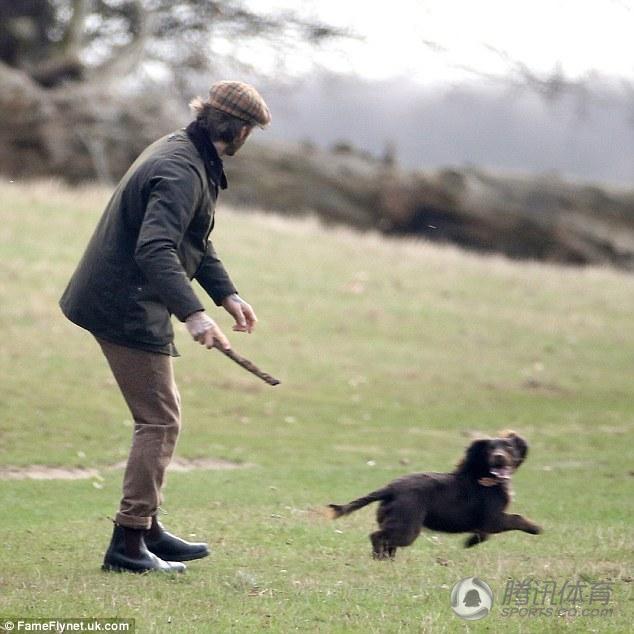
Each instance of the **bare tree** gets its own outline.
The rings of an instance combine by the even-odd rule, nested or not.
[[[251,11],[236,0],[20,0],[0,0],[0,171],[14,175],[57,174],[73,180],[97,175],[106,180],[113,179],[150,139],[173,126],[176,119],[174,102],[168,97],[173,91],[142,84],[138,76],[133,90],[129,80],[122,90],[122,79],[129,79],[146,62],[159,63],[176,85],[185,86],[189,74],[209,69],[211,60],[218,59],[213,50],[214,36],[241,38],[270,38],[289,46],[298,41],[317,45],[325,39],[344,35],[341,31],[290,12],[262,14]]]

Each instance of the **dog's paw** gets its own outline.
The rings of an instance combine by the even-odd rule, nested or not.
[[[472,548],[486,541],[489,537],[488,533],[474,533],[465,540],[464,547],[467,548]]]

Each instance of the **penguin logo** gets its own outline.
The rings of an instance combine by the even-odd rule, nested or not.
[[[451,607],[455,614],[461,618],[467,620],[478,620],[488,616],[493,604],[493,594],[488,584],[477,577],[472,577],[463,579],[455,584],[452,589],[451,596]]]

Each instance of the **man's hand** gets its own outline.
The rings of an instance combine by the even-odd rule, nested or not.
[[[222,301],[222,305],[232,316],[235,320],[235,324],[232,329],[237,332],[252,332],[257,322],[257,318],[252,307],[235,293],[228,296]]]
[[[204,311],[198,311],[188,316],[185,323],[188,331],[196,341],[210,349],[214,346],[214,340],[223,348],[227,350],[231,348],[229,341],[216,324]]]

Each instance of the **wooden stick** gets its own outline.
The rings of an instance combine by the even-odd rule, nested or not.
[[[243,368],[252,373],[265,382],[272,386],[280,385],[280,381],[269,374],[259,369],[254,363],[238,354],[232,349],[225,349],[214,340],[214,347]]]

